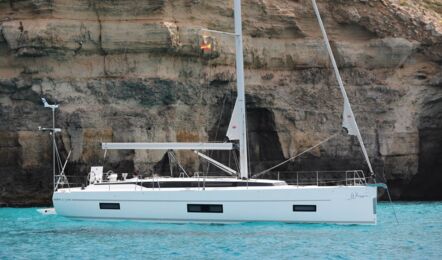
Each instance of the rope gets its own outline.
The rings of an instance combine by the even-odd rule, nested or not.
[[[284,161],[268,169],[256,174],[251,177],[254,178],[255,178],[260,176],[276,168],[289,162],[306,153],[321,145],[326,142],[335,137],[339,134],[337,133],[336,133],[320,142],[306,150]]]
[[[390,206],[392,207],[396,222],[396,224],[400,224],[399,223],[397,216],[396,211],[392,202],[392,200],[390,194],[389,189],[387,185],[385,185],[388,197],[390,202]]]
[[[396,224],[400,224],[399,223],[397,216],[396,211],[391,198],[389,190],[387,183],[387,180],[385,174],[385,165],[383,165],[382,173],[384,180],[385,184],[385,188],[387,192],[387,195],[389,199],[390,205],[392,207],[394,215],[396,220]],[[376,180],[374,176],[374,180],[376,184]]]

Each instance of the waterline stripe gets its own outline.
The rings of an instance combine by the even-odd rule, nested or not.
[[[265,202],[327,202],[332,200],[327,200],[323,199],[319,200],[190,200],[192,199],[186,200],[132,200],[110,199],[53,199],[56,201],[86,201],[101,202],[105,201],[118,202],[162,202],[160,203],[167,202],[187,202],[185,203],[192,202],[211,202],[215,203],[230,202],[252,202],[256,203]]]
[[[374,224],[376,221],[354,221],[350,222],[342,221],[312,221],[290,220],[277,220],[279,221],[271,220],[234,220],[212,219],[171,219],[149,218],[134,218],[124,217],[120,218],[112,217],[103,217],[81,216],[64,216],[64,217],[76,219],[82,219],[89,220],[87,219],[108,220],[122,220],[149,221],[170,223],[171,222],[181,222],[179,223],[186,222],[186,223],[193,222],[199,222],[222,223],[236,223],[259,222],[272,222],[295,223],[303,223],[308,224],[306,223],[317,224]]]

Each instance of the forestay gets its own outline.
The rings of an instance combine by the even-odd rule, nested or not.
[[[314,10],[316,16],[323,36],[324,42],[332,64],[344,101],[343,121],[342,125],[348,132],[348,134],[356,136],[359,142],[364,156],[368,166],[371,174],[373,174],[373,170],[365,147],[364,143],[357,124],[346,92],[343,83],[342,79],[340,75],[338,67],[332,51],[326,31],[323,23],[321,17],[319,10],[317,6],[316,0],[311,0]]]

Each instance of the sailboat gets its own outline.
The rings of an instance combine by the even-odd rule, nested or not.
[[[237,97],[226,135],[230,141],[221,143],[102,143],[102,150],[140,149],[172,151],[181,150],[192,151],[202,158],[226,173],[229,177],[211,177],[191,176],[169,177],[127,178],[127,173],[120,177],[116,174],[103,174],[103,166],[91,167],[87,185],[80,187],[54,187],[53,202],[57,214],[74,219],[117,220],[138,220],[156,222],[179,223],[232,223],[261,221],[268,222],[311,223],[376,224],[377,194],[378,184],[369,184],[366,177],[362,171],[347,171],[345,182],[338,185],[320,185],[318,181],[315,185],[290,185],[281,180],[259,179],[250,173],[248,162],[248,144],[247,139],[242,27],[241,14],[241,0],[234,0],[234,32],[236,51]],[[373,171],[363,141],[340,76],[315,0],[311,0],[318,19],[327,49],[337,77],[343,98],[343,127],[349,134],[357,137],[371,174]],[[235,170],[215,160],[203,152],[212,150],[221,151],[239,150],[239,170]]]

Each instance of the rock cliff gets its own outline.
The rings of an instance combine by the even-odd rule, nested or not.
[[[49,126],[51,118],[50,112],[41,106],[40,96],[61,105],[57,115],[57,125],[64,129],[57,141],[63,156],[72,151],[67,174],[86,175],[90,166],[104,163],[106,169],[147,173],[166,171],[167,159],[163,152],[131,151],[110,151],[104,161],[100,141],[206,141],[223,140],[235,97],[234,42],[231,36],[203,30],[233,31],[233,1],[203,0],[0,0],[0,205],[32,205],[49,203],[51,195],[51,147],[48,135],[37,130],[38,126]],[[318,0],[355,114],[379,180],[388,179],[394,199],[442,199],[442,91],[442,3],[438,0]],[[309,0],[243,0],[243,10],[248,126],[252,171],[257,172],[298,153],[340,130],[342,101]],[[281,170],[339,170],[365,167],[357,142],[351,137],[341,135]],[[177,155],[186,168],[196,170],[204,168],[192,154],[181,152]],[[212,51],[202,51],[199,45],[208,40],[212,45]],[[231,156],[215,153],[216,158],[225,162],[231,160]]]

